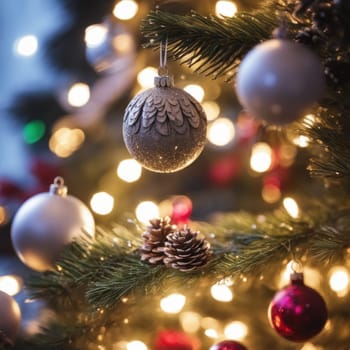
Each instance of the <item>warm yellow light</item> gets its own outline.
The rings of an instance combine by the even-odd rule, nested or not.
[[[204,332],[204,333],[207,337],[215,339],[218,338],[218,334],[217,330],[210,328],[208,330],[207,328]]]
[[[264,185],[264,186],[262,190],[262,197],[265,202],[270,203],[275,203],[280,200],[281,196],[281,192],[278,186],[276,186],[272,184],[267,184],[269,185]]]
[[[81,107],[83,106],[89,101],[90,97],[90,89],[88,85],[84,83],[74,83],[69,89],[67,95],[67,100],[70,105],[74,107]]]
[[[296,136],[293,140],[293,143],[298,146],[302,148],[306,148],[309,144],[310,142],[310,138],[304,135],[298,135],[300,136]]]
[[[213,144],[217,146],[224,146],[229,144],[234,139],[235,135],[235,128],[233,123],[230,119],[226,118],[218,118],[210,124],[208,125],[207,136],[208,140]]]
[[[106,39],[108,31],[108,29],[105,25],[101,24],[95,24],[88,26],[85,30],[85,40],[86,46],[92,48],[100,46]]]
[[[247,336],[248,332],[248,328],[245,323],[238,321],[234,321],[228,324],[227,324],[224,330],[224,335],[225,333],[226,338],[231,339],[238,340],[242,340]]]
[[[335,266],[330,272],[329,285],[332,290],[342,296],[346,294],[349,290],[350,279],[348,270],[344,267],[340,266]]]
[[[113,10],[113,15],[117,18],[123,20],[129,20],[131,19],[137,14],[138,10],[138,4],[133,0],[120,0],[115,6]]]
[[[60,128],[54,132],[49,141],[49,149],[59,157],[64,158],[68,157],[80,147],[84,141],[85,137],[84,132],[80,129],[73,129],[62,127],[64,128]]]
[[[202,103],[202,106],[205,112],[208,121],[212,121],[216,119],[219,116],[220,112],[220,107],[216,102],[212,101],[207,101]]]
[[[7,220],[7,214],[6,209],[2,206],[0,206],[0,225],[5,224]]]
[[[219,17],[233,17],[237,12],[237,7],[235,3],[231,1],[221,0],[216,2],[216,15]]]
[[[0,276],[0,290],[6,293],[11,296],[18,294],[22,287],[22,279],[17,276],[8,275],[4,276]]]
[[[311,343],[305,343],[303,347],[302,346],[301,350],[321,350],[322,348],[316,346]]]
[[[299,208],[297,203],[294,199],[290,197],[286,197],[283,201],[283,205],[285,209],[292,218],[298,218],[299,216]]]
[[[21,56],[25,56],[28,57],[33,55],[37,52],[38,48],[38,40],[36,36],[32,35],[27,35],[20,38],[16,41],[14,47],[16,55],[17,54]]]
[[[180,312],[183,308],[185,304],[186,300],[185,296],[181,294],[173,293],[175,294],[171,294],[166,297],[162,298],[160,302],[160,306],[163,311],[167,313],[176,314]]]
[[[195,333],[199,330],[200,326],[201,317],[198,313],[187,311],[189,312],[182,312],[179,317],[180,323],[182,327],[186,332],[191,333]]]
[[[204,90],[200,85],[194,84],[190,84],[186,86],[185,85],[184,90],[195,98],[198,102],[202,102],[205,95],[205,91]]]
[[[117,35],[113,38],[112,43],[113,47],[118,54],[126,54],[132,51],[134,47],[134,41],[132,35],[125,33]]]
[[[148,349],[146,345],[142,341],[136,340],[129,342],[126,347],[127,349],[128,350],[146,350]]]
[[[146,67],[138,73],[137,78],[138,83],[139,83],[142,88],[150,88],[154,87],[154,77],[158,75],[158,72],[156,68],[152,67]]]
[[[304,116],[304,124],[309,127],[311,127],[316,121],[316,116],[313,114],[309,114]]]
[[[128,183],[135,182],[140,179],[142,172],[142,167],[136,160],[132,159],[125,159],[120,162],[117,168],[117,173],[118,177]]]
[[[144,201],[140,203],[137,205],[135,212],[137,218],[140,222],[145,224],[149,224],[149,220],[160,217],[159,216],[159,209],[157,205],[154,202],[150,201]]]
[[[266,143],[262,142],[258,142],[260,143],[256,143],[252,148],[252,151],[250,159],[250,165],[252,169],[253,170],[259,173],[262,173],[268,171],[272,164],[272,150],[270,146]]]
[[[90,201],[90,205],[93,211],[98,214],[101,215],[106,215],[112,212],[112,211],[114,207],[114,197],[109,194],[105,192],[98,192],[93,195]]]
[[[218,301],[224,302],[228,302],[232,301],[233,297],[233,294],[231,290],[226,284],[222,283],[216,283],[218,284],[214,284],[211,288],[211,294],[214,299]]]

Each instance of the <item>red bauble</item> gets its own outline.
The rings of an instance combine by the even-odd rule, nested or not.
[[[192,202],[190,198],[186,196],[176,196],[173,201],[172,203],[172,207],[171,222],[176,225],[181,225],[188,224],[190,217],[192,213]]]
[[[268,315],[271,324],[278,334],[291,341],[298,342],[303,342],[308,340],[320,332],[323,328],[327,320],[327,308],[325,302],[318,292],[311,288],[304,285],[303,278],[303,274],[299,273],[295,273],[291,275],[291,285],[277,292],[269,306]]]
[[[190,336],[185,333],[180,331],[170,330],[166,330],[158,333],[155,343],[154,350],[199,350],[199,342],[197,339]]]
[[[220,342],[211,346],[209,350],[247,350],[247,348],[240,343],[232,340],[227,340]]]

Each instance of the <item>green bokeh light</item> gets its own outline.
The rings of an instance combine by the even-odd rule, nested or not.
[[[26,143],[31,144],[38,142],[44,135],[45,133],[46,127],[43,121],[39,120],[35,120],[28,122],[24,127],[23,132],[23,136]]]

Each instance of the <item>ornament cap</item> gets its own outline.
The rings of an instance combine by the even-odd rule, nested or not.
[[[294,285],[304,285],[304,274],[301,272],[293,272],[290,276],[291,284]]]
[[[154,83],[155,87],[162,88],[169,87],[173,87],[174,85],[173,77],[166,75],[161,75],[159,76],[155,76],[154,81]]]
[[[68,189],[64,184],[64,179],[61,177],[59,176],[55,178],[53,184],[50,185],[50,191],[48,191],[52,194],[58,195],[64,197],[67,195]]]

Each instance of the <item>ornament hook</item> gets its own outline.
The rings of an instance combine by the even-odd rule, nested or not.
[[[166,39],[164,46],[163,48],[163,43],[161,40],[160,45],[160,65],[158,69],[158,74],[161,76],[168,75],[167,59],[167,55],[168,39]]]
[[[59,176],[58,176],[54,178],[53,184],[50,185],[50,193],[53,194],[61,196],[66,196],[68,191],[67,187],[64,185],[64,181],[63,177]]]

